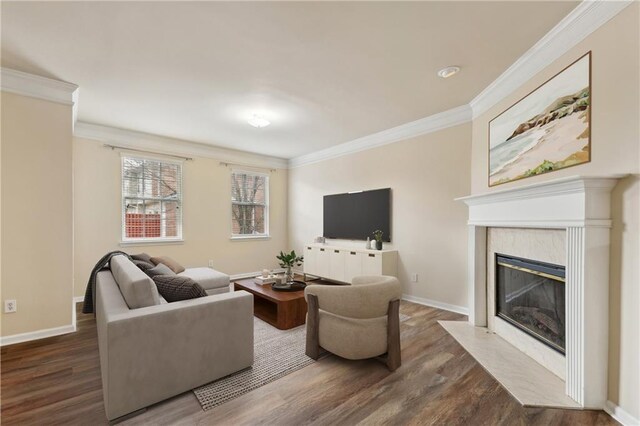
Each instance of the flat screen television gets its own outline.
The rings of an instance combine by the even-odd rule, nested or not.
[[[391,242],[390,216],[391,212],[391,188],[329,195],[324,196],[323,203],[323,237],[333,239],[366,240],[368,236],[373,240],[373,231],[378,230],[383,231],[383,241]]]

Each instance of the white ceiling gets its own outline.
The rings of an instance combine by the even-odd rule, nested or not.
[[[77,2],[51,3],[2,1],[2,66],[74,83],[80,85],[79,120],[285,158],[290,158],[323,149],[468,103],[472,99],[576,6],[577,2],[349,2],[217,3],[195,2]],[[248,125],[245,120],[254,112],[262,113],[273,125],[259,130]],[[461,73],[445,81],[435,76],[438,69],[448,65],[461,65]]]

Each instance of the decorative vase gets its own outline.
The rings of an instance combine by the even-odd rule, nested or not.
[[[293,281],[294,277],[293,271],[291,266],[289,266],[286,268],[285,279],[286,277],[286,282],[289,283]]]
[[[382,241],[377,241],[376,239],[375,244],[377,250],[382,250],[383,245]]]

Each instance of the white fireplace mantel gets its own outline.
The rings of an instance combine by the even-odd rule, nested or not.
[[[611,225],[610,204],[610,194],[621,175],[604,176],[575,176],[455,199],[464,202],[469,206],[469,242],[468,259],[469,321],[473,326],[487,327],[487,247],[486,232],[488,227],[538,228],[566,229],[566,370],[565,393],[582,407],[602,409],[605,405],[607,393],[608,340],[609,246],[609,233]]]
[[[455,201],[462,201],[469,206],[469,225],[508,227],[563,228],[571,226],[611,226],[610,213],[610,192],[622,175],[611,175],[604,177],[574,176],[555,180],[458,198]]]

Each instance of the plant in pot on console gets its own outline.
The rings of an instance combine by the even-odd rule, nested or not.
[[[281,267],[286,269],[285,278],[286,276],[286,282],[289,283],[293,281],[293,266],[301,266],[303,260],[303,256],[298,256],[293,249],[290,253],[284,253],[281,251],[279,255],[275,257],[279,260],[280,266]]]
[[[373,233],[374,239],[375,237],[376,249],[378,250],[382,250],[382,241],[383,231],[379,230],[375,230]]]

